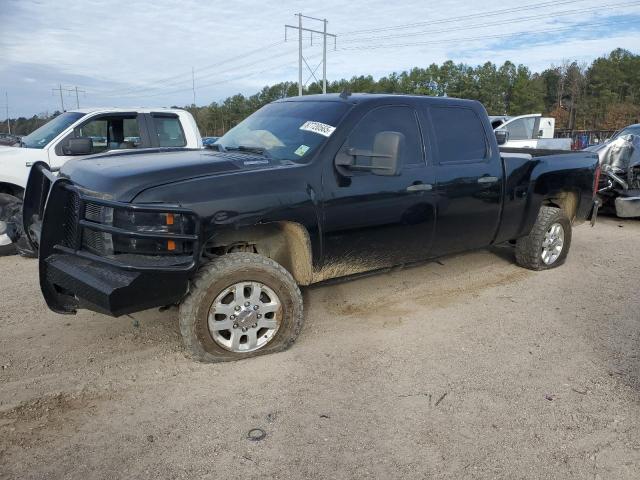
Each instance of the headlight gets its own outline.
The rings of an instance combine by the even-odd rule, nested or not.
[[[193,224],[188,218],[181,214],[167,213],[143,212],[139,212],[131,210],[116,210],[113,219],[113,226],[131,231],[139,232],[160,233],[175,233],[180,234],[193,232]]]
[[[99,224],[108,225],[127,232],[165,234],[193,234],[195,230],[195,223],[193,217],[183,214],[166,212],[150,212],[108,207],[87,202],[85,210],[85,219]],[[124,233],[113,233],[100,231],[85,227],[83,233],[83,246],[87,249],[101,255],[128,254],[158,255],[165,254],[176,255],[193,253],[193,245],[192,241],[167,238],[135,238]]]

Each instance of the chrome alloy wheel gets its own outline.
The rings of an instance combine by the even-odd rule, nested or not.
[[[565,234],[563,226],[559,223],[554,223],[549,228],[545,234],[544,240],[542,246],[541,258],[546,265],[551,265],[559,258],[563,250]]]
[[[230,286],[221,292],[214,300],[209,310],[208,321],[209,332],[216,343],[225,349],[233,352],[242,353],[252,352],[263,347],[271,341],[280,327],[282,316],[282,306],[280,300],[274,291],[265,285],[258,282],[241,282]]]

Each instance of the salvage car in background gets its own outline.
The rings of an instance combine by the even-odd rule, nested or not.
[[[10,239],[16,235],[15,230],[21,231],[21,202],[31,166],[38,161],[46,162],[52,170],[56,171],[68,160],[108,151],[135,149],[149,149],[171,147],[202,148],[202,141],[195,121],[189,112],[179,109],[139,109],[94,108],[67,111],[20,140],[19,147],[0,147],[0,256],[14,253],[17,248],[20,253],[27,255],[31,253],[22,235],[15,243]]]
[[[625,128],[618,132],[609,140],[603,144],[590,147],[584,150],[596,153],[599,158],[602,173],[598,192],[603,202],[603,207],[608,210],[614,211],[618,217],[640,217],[640,123]]]

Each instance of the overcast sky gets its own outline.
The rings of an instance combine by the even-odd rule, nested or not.
[[[500,63],[508,59],[538,71],[568,59],[588,62],[620,46],[640,54],[640,1],[592,0],[579,1],[513,0],[509,2],[444,0],[438,2],[373,0],[326,0],[321,2],[245,0],[241,1],[169,0],[140,1],[132,0],[0,0],[0,92],[9,94],[10,116],[29,115],[60,109],[60,99],[51,90],[61,84],[66,88],[80,87],[80,106],[159,106],[184,105],[192,103],[192,66],[195,70],[196,104],[205,105],[236,93],[253,94],[266,84],[287,80],[297,82],[297,38],[292,30],[288,43],[284,43],[284,23],[297,23],[296,12],[329,19],[328,31],[338,34],[337,49],[328,51],[328,76],[329,80],[371,73],[376,78],[394,71],[451,60],[475,65],[489,61]],[[312,69],[321,61],[321,38],[314,38],[312,47],[307,33],[303,47]],[[64,93],[65,108],[75,108],[75,94]],[[305,19],[304,27],[322,29],[322,24]]]

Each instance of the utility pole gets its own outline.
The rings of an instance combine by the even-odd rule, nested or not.
[[[194,68],[192,65],[192,82],[193,98],[193,102],[194,108],[196,103],[195,84],[195,77]]]
[[[79,101],[79,93],[86,93],[86,91],[80,89],[76,86],[73,88],[63,88],[61,84],[59,84],[58,88],[51,89],[54,94],[57,92],[59,93],[61,105],[61,111],[65,112],[63,96],[63,92],[70,94],[75,92],[76,100],[76,104],[78,109],[80,108]]]
[[[327,41],[327,37],[333,37],[334,41],[334,48],[335,50],[337,36],[327,32],[327,19],[323,19],[307,16],[300,13],[295,14],[298,18],[298,26],[285,24],[285,41],[287,41],[287,32],[290,28],[298,31],[298,41],[299,45],[298,54],[298,65],[299,69],[298,76],[298,92],[301,97],[303,94],[303,87],[312,77],[319,81],[315,74],[321,63],[323,65],[323,75],[322,79],[323,93],[326,93],[326,63]],[[303,50],[302,37],[303,31],[310,32],[312,42],[314,33],[322,35],[323,39],[323,57],[321,62],[312,70],[303,55]],[[304,18],[312,20],[322,22],[324,27],[322,31],[303,27],[302,19]],[[303,62],[311,74],[306,82],[303,85]]]
[[[323,66],[323,94],[326,94],[326,51],[327,29],[327,20],[323,18],[323,62],[322,60]]]
[[[6,104],[5,102],[6,112],[7,126],[8,130],[8,134],[11,135],[11,126],[9,116],[9,109],[8,96],[8,92],[5,92],[5,96]]]
[[[79,90],[77,86],[75,86],[74,91],[75,89],[76,101],[78,110],[80,108],[79,101],[79,92],[81,93],[85,93],[87,92],[83,90]]]
[[[63,93],[62,94],[63,90],[61,83],[57,89],[52,89],[53,94],[54,93],[57,91],[59,92],[61,105],[61,111],[64,112],[65,110],[64,106]]]

